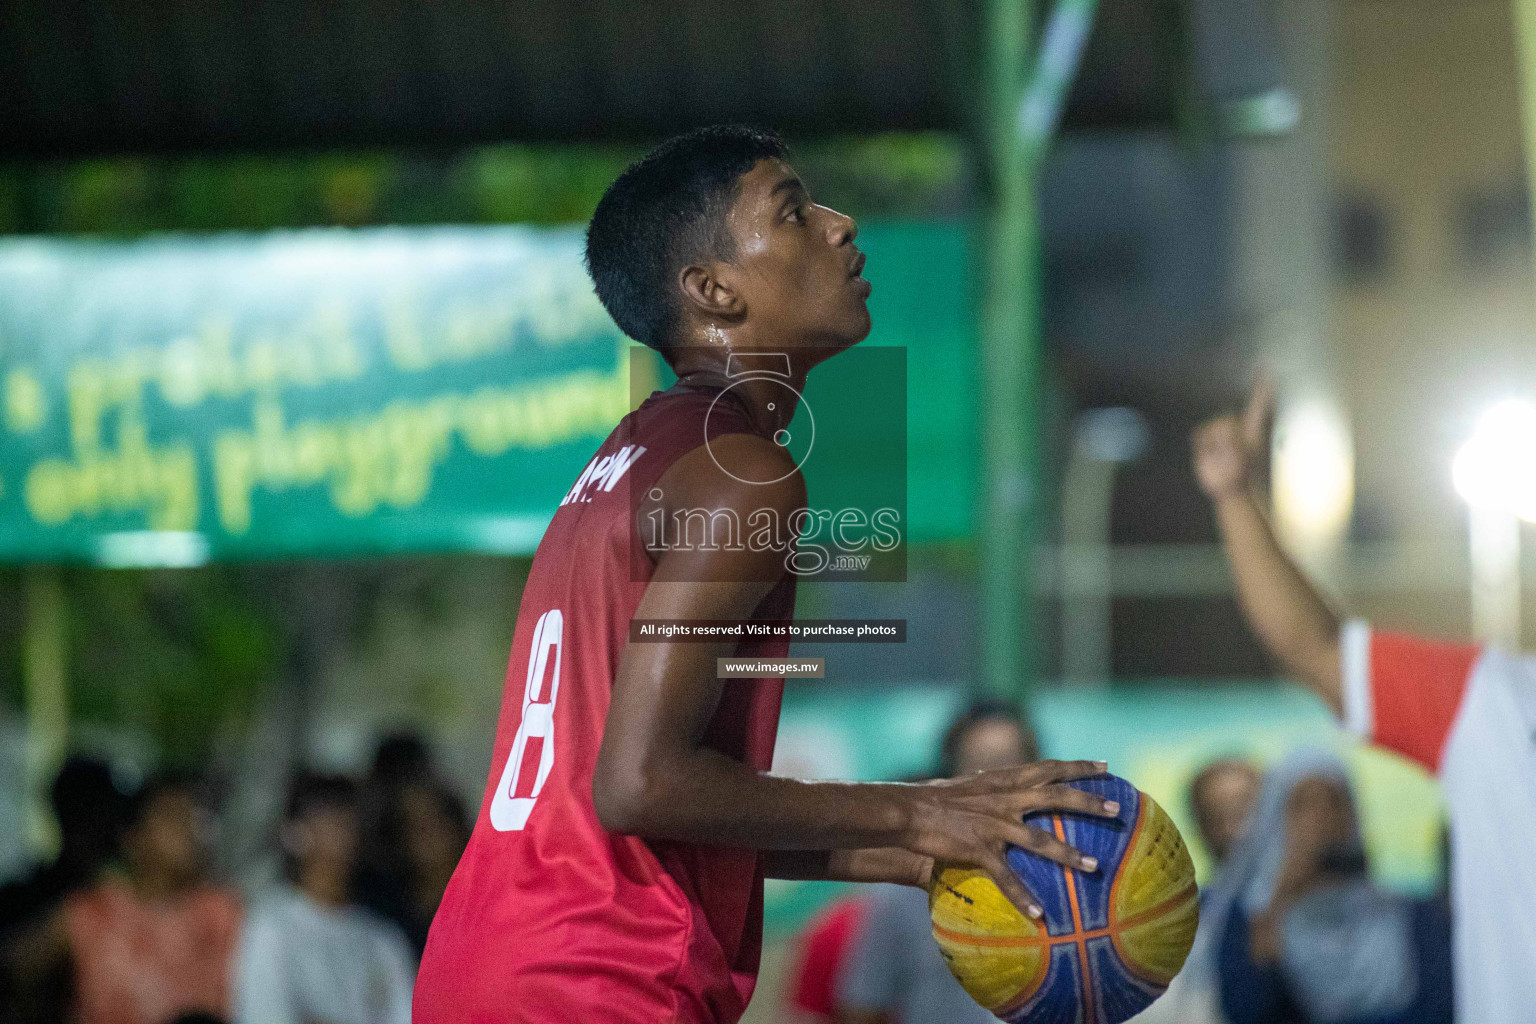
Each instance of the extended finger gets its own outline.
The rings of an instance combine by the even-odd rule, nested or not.
[[[1105,761],[1075,761],[1044,760],[1024,767],[1019,771],[1018,780],[1023,787],[1079,780],[1103,774],[1108,769]]]
[[[1098,859],[1083,854],[1079,851],[1041,829],[1020,824],[1008,827],[1005,836],[1008,842],[1026,851],[1075,870],[1091,872],[1098,870]]]
[[[1025,791],[1021,807],[1024,814],[1046,811],[1055,811],[1103,817],[1114,817],[1120,812],[1119,802],[1067,785],[1057,784],[1036,786]]]
[[[1256,384],[1243,415],[1243,434],[1245,445],[1250,452],[1256,455],[1267,454],[1273,427],[1276,405],[1276,395],[1273,383],[1269,378],[1262,378]]]
[[[1021,912],[1031,919],[1038,920],[1043,916],[1043,910],[1039,902],[1007,864],[1004,856],[994,856],[983,867],[994,882],[1004,894]]]

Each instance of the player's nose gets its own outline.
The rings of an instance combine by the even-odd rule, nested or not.
[[[839,246],[853,242],[858,234],[858,226],[854,218],[836,211],[828,210],[831,215],[828,227],[828,240],[835,246]]]

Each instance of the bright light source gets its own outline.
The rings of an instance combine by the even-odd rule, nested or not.
[[[1453,483],[1458,494],[1475,509],[1508,513],[1530,522],[1536,522],[1536,405],[1524,400],[1508,400],[1491,407],[1479,421],[1472,436],[1457,453],[1452,464]]]
[[[1275,434],[1273,494],[1277,524],[1290,543],[1300,548],[1316,551],[1328,548],[1341,539],[1352,512],[1354,492],[1354,464],[1351,434],[1341,414],[1330,404],[1317,400],[1289,406],[1280,415]]]

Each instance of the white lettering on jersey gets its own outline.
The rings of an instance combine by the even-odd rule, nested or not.
[[[647,449],[643,446],[626,445],[615,454],[595,458],[589,463],[560,503],[561,507],[578,501],[590,502],[592,495],[600,489],[605,493],[610,492],[633,464]]]

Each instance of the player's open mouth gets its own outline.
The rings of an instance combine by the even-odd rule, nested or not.
[[[871,293],[872,289],[871,283],[861,276],[867,257],[862,253],[858,253],[850,265],[849,274],[849,281],[857,286],[866,298]]]

